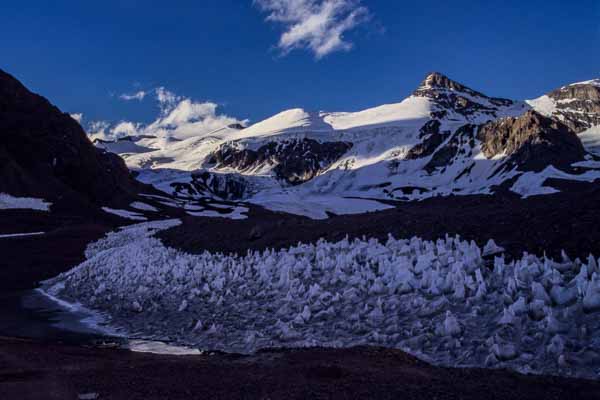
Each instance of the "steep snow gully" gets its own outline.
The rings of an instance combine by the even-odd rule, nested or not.
[[[204,253],[191,255],[166,247],[153,236],[156,232],[178,225],[178,220],[141,223],[121,229],[90,245],[86,252],[87,260],[74,269],[44,283],[43,290],[65,301],[82,303],[89,308],[110,316],[110,324],[123,330],[204,350],[251,353],[265,347],[298,347],[311,346],[344,347],[366,344],[398,348],[438,365],[510,368],[522,372],[597,378],[600,371],[600,269],[596,258],[570,260],[565,254],[559,261],[524,253],[520,259],[508,260],[491,239],[483,249],[458,237],[447,237],[434,241],[425,241],[417,237],[401,240],[390,237],[385,243],[367,239],[331,243],[322,240],[315,244],[302,244],[278,251],[248,252],[244,255]]]

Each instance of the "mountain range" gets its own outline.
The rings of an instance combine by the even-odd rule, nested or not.
[[[9,74],[0,71],[0,192],[15,196],[39,197],[54,202],[66,196],[100,207],[117,206],[126,208],[140,192],[150,193],[157,189],[182,201],[218,201],[241,202],[319,219],[338,214],[353,214],[389,208],[396,202],[422,200],[426,198],[511,192],[523,197],[554,193],[560,190],[556,181],[591,181],[600,178],[600,79],[566,85],[536,99],[521,101],[488,96],[438,73],[429,74],[411,95],[399,103],[384,105],[356,112],[313,112],[300,109],[287,110],[250,126],[231,124],[205,134],[179,136],[176,123],[157,131],[147,129],[112,141],[95,138],[92,144],[79,124],[42,97],[31,92]]]
[[[441,73],[430,73],[411,95],[399,103],[383,105],[357,112],[313,112],[300,109],[287,110],[248,127],[236,123],[206,134],[189,137],[178,137],[175,127],[156,133],[150,131],[112,141],[94,140],[97,147],[119,154],[142,181],[174,195],[192,198],[214,198],[251,202],[272,209],[323,218],[332,213],[358,213],[387,207],[383,202],[420,200],[435,196],[487,194],[508,190],[525,197],[555,192],[559,189],[545,183],[550,179],[592,181],[600,177],[600,79],[566,85],[536,99],[523,101],[491,97],[452,80]]]

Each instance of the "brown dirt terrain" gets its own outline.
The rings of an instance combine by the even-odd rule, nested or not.
[[[169,356],[135,353],[121,350],[74,347],[57,344],[46,344],[4,338],[0,340],[0,391],[3,399],[77,399],[79,395],[95,393],[98,399],[173,399],[363,399],[367,398],[394,399],[597,399],[600,395],[600,382],[596,382],[548,377],[525,376],[506,371],[475,369],[450,369],[433,367],[400,351],[376,348],[356,348],[340,350],[308,349],[287,351],[269,350],[250,356],[237,356],[233,355]]]
[[[591,252],[600,257],[600,183],[583,183],[559,181],[550,181],[554,187],[568,189],[559,193],[522,199],[513,193],[501,192],[493,196],[482,195],[438,197],[416,202],[393,203],[397,208],[372,213],[335,216],[326,220],[312,220],[307,218],[255,208],[251,209],[250,218],[245,220],[232,220],[220,218],[185,218],[182,225],[158,234],[166,245],[190,252],[214,251],[244,253],[249,249],[283,248],[302,242],[316,242],[320,237],[332,241],[342,240],[346,235],[352,237],[375,237],[385,241],[389,233],[398,238],[409,238],[416,235],[426,239],[436,239],[448,234],[458,234],[483,246],[491,237],[513,256],[520,256],[525,251],[539,255],[547,254],[559,258],[562,248],[572,257],[587,257]]]

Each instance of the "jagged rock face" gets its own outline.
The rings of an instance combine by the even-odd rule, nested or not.
[[[513,101],[508,99],[488,97],[481,93],[473,90],[439,73],[433,73],[428,75],[418,88],[413,94],[414,96],[431,98],[439,105],[440,109],[432,113],[432,118],[440,119],[447,115],[448,109],[467,117],[480,113],[493,117],[497,116],[498,107],[505,107],[513,105]]]
[[[277,178],[285,181],[290,184],[295,185],[303,183],[313,178],[337,160],[352,147],[352,143],[342,142],[320,142],[313,139],[304,138],[302,139],[292,139],[279,142],[270,142],[254,150],[246,148],[240,148],[235,144],[225,144],[212,154],[209,160],[209,164],[214,164],[216,168],[231,168],[243,172],[271,166]]]
[[[556,101],[556,109],[553,114],[578,134],[594,126],[600,125],[600,80],[584,84],[576,84],[563,87],[548,94],[549,97]]]
[[[410,149],[404,159],[411,160],[421,158],[431,155],[447,138],[450,133],[448,132],[440,132],[441,122],[435,119],[426,123],[420,130],[419,137],[422,141]]]
[[[229,174],[218,174],[205,171],[191,174],[192,180],[190,183],[176,183],[172,184],[175,193],[185,196],[216,196],[226,200],[239,200],[248,197],[251,193],[251,187],[249,183],[241,177]]]
[[[67,114],[63,113],[44,98],[29,91],[23,85],[10,75],[0,70],[0,191],[23,196],[39,196],[50,199],[60,197],[68,193],[81,195],[93,202],[109,202],[135,192],[141,185],[132,178],[123,160],[113,154],[107,153],[94,147],[79,124]]]
[[[472,150],[475,146],[475,138],[474,134],[476,127],[473,125],[469,124],[461,127],[453,134],[451,139],[444,145],[439,148],[433,155],[429,162],[425,165],[424,169],[429,173],[431,173],[437,169],[446,167],[452,163],[452,162],[460,152],[471,152],[467,155],[472,156]]]
[[[540,171],[549,165],[567,168],[574,162],[581,161],[585,155],[585,151],[577,135],[564,124],[554,119],[545,117],[534,111],[529,111],[519,118],[505,118],[487,123],[480,127],[477,134],[478,139],[482,142],[482,150],[487,159],[502,154],[509,156],[508,164],[517,166],[522,171]]]

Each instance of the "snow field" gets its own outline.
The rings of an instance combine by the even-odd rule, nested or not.
[[[250,251],[244,255],[227,255],[207,252],[191,255],[164,246],[152,233],[179,224],[177,220],[137,224],[113,233],[90,246],[86,252],[87,262],[45,283],[45,288],[66,301],[79,301],[89,308],[111,315],[111,323],[130,332],[143,333],[148,339],[163,340],[208,350],[249,353],[265,347],[278,347],[378,345],[402,349],[436,364],[454,366],[502,367],[528,372],[597,378],[600,367],[600,271],[597,259],[570,260],[565,254],[560,262],[525,254],[520,259],[509,262],[502,256],[489,260],[475,243],[448,236],[436,241],[426,241],[416,237],[406,240],[389,237],[385,243],[372,239],[343,240],[335,243],[302,244],[283,250]],[[485,254],[497,254],[503,250],[491,241],[485,247]]]

